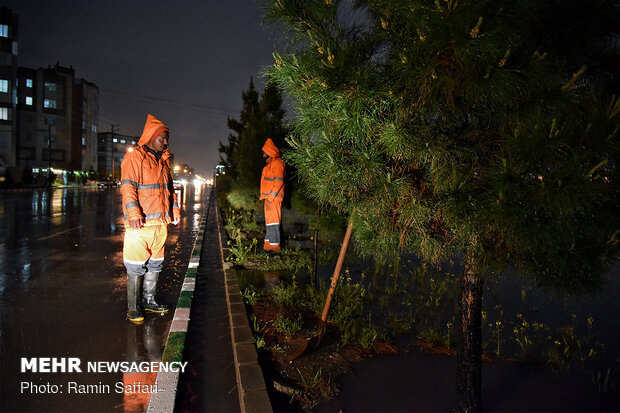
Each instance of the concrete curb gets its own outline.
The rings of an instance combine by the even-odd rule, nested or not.
[[[199,231],[194,242],[188,266],[166,342],[162,357],[162,362],[182,362],[193,296],[206,224],[208,212],[208,208],[203,214],[199,226]],[[174,411],[175,402],[180,371],[170,372],[158,372],[156,379],[158,391],[152,394],[149,401],[147,412],[152,413],[169,413]],[[213,192],[210,196],[215,196]]]
[[[238,283],[236,271],[228,263],[224,261],[223,248],[227,243],[227,235],[223,229],[223,225],[216,197],[215,205],[220,243],[219,247],[225,275],[226,298],[231,334],[240,408],[242,413],[266,412],[273,412],[266,388],[261,368],[258,362],[258,357]]]

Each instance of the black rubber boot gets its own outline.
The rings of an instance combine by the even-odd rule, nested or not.
[[[160,305],[156,303],[155,298],[155,294],[158,282],[159,272],[155,272],[147,271],[144,276],[143,289],[142,301],[142,305],[145,311],[150,312],[164,313],[168,312],[168,307],[164,305]]]
[[[144,316],[138,305],[138,302],[140,294],[140,283],[142,276],[134,274],[127,274],[127,291],[128,309],[127,316],[128,320],[134,323],[139,324],[143,322]]]

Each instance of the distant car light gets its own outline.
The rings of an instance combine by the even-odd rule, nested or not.
[[[98,180],[98,187],[100,188],[109,187],[113,187],[118,185],[118,181],[106,178],[105,178]]]

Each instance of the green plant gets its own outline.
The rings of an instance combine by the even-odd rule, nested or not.
[[[254,286],[250,285],[248,287],[241,292],[241,294],[244,300],[248,305],[253,306],[254,306],[259,299],[264,295],[263,290],[257,290]]]
[[[331,320],[343,333],[343,337],[349,337],[353,338],[357,336],[357,331],[361,330],[360,322],[364,321],[364,308],[367,301],[366,290],[363,277],[359,282],[353,282],[351,276],[350,271],[347,267],[341,277],[338,287],[335,292],[332,304],[333,307],[330,312]]]
[[[243,241],[240,230],[235,231],[236,234],[232,242],[228,241],[229,248],[233,256],[233,261],[234,263],[242,265],[246,263],[251,255],[256,253],[257,239],[253,238],[249,244]]]
[[[322,381],[322,368],[319,369],[313,377],[306,378],[298,368],[297,370],[299,374],[302,386],[305,392],[315,389],[319,386]]]
[[[226,198],[228,202],[231,206],[240,210],[246,211],[259,210],[260,206],[255,193],[255,188],[241,188],[233,181],[231,186],[236,186],[236,188],[232,188],[227,194]]]
[[[254,334],[254,341],[256,345],[257,349],[265,349],[267,348],[265,340],[263,335]]]
[[[534,355],[533,347],[535,343],[540,343],[540,334],[546,331],[545,324],[536,322],[529,323],[520,312],[516,317],[521,321],[513,328],[514,338],[515,342],[519,345],[521,358]]]
[[[274,327],[278,330],[285,334],[286,338],[290,340],[296,333],[300,331],[302,322],[301,314],[295,319],[293,320],[282,316],[278,316],[274,323]]]
[[[309,252],[301,250],[301,248],[297,247],[295,248],[285,248],[281,250],[280,254],[265,261],[261,266],[262,271],[275,271],[298,272],[311,269],[312,260]]]
[[[239,211],[231,207],[226,209],[223,214],[223,219],[225,222],[224,228],[231,237],[235,230],[240,229],[240,223],[241,215]]]
[[[424,260],[437,263],[449,258],[463,257],[460,342],[458,368],[459,410],[481,409],[481,302],[485,277],[509,265],[532,276],[541,285],[576,292],[595,289],[618,256],[617,171],[618,147],[614,138],[619,130],[620,103],[610,96],[611,72],[592,68],[618,51],[608,45],[619,16],[614,2],[572,2],[572,12],[559,17],[554,2],[517,2],[409,1],[405,2],[355,1],[358,13],[346,14],[336,1],[267,1],[267,18],[280,24],[294,46],[284,53],[274,53],[274,62],[265,73],[290,97],[298,115],[291,119],[290,149],[286,158],[315,201],[338,210],[355,224],[357,249],[371,256],[393,256],[404,250],[414,252]],[[540,52],[541,41],[549,53]]]
[[[454,328],[454,322],[455,318],[453,315],[452,320],[446,323],[447,331],[447,347],[450,348],[452,347],[452,339]]]
[[[583,369],[589,364],[596,360],[605,350],[605,346],[593,340],[591,331],[593,326],[594,320],[591,316],[586,319],[586,332],[585,336],[580,336],[576,334],[577,322],[577,317],[574,313],[571,317],[571,323],[563,326],[559,327],[556,337],[546,352],[547,362],[556,368],[569,370],[573,365]]]
[[[257,318],[253,315],[251,315],[250,318],[251,328],[254,332],[259,333],[263,331],[265,329],[266,325],[261,326],[259,323]]]
[[[419,334],[420,338],[434,346],[438,346],[449,347],[449,337],[442,333],[436,329],[432,328],[426,328],[421,330]]]
[[[361,329],[359,338],[359,342],[362,347],[366,349],[370,348],[372,346],[379,336],[379,334],[373,325],[369,321],[369,324]]]
[[[504,340],[502,336],[504,329],[503,318],[504,312],[499,305],[495,305],[495,310],[500,312],[499,313],[494,321],[489,320],[487,324],[491,331],[491,335],[494,346],[494,350],[493,352],[498,359],[501,355],[501,351]],[[483,318],[485,314],[483,311]]]
[[[272,288],[271,292],[275,300],[281,305],[290,307],[294,305],[301,296],[301,291],[294,277],[293,276],[293,280],[290,284],[286,284],[281,281]]]
[[[251,210],[244,210],[242,216],[241,223],[241,227],[244,231],[248,232],[261,232],[264,228],[260,227],[256,221],[255,215],[255,211]]]

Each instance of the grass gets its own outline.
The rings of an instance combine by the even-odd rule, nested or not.
[[[265,261],[260,265],[260,269],[264,271],[284,271],[292,273],[296,273],[312,269],[311,268],[312,262],[311,254],[309,251],[305,251],[298,247],[293,248],[283,248],[279,254]]]

